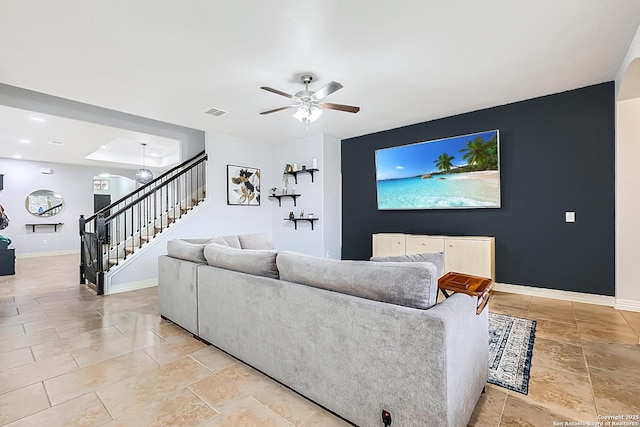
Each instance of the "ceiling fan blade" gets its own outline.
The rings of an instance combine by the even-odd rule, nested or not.
[[[291,105],[289,106],[281,107],[274,109],[266,111],[261,112],[258,114],[263,115],[264,115],[273,113],[287,109],[295,107],[295,105]]]
[[[331,82],[321,88],[314,93],[313,97],[318,100],[320,100],[342,88],[343,88],[343,85],[337,82],[333,81],[331,81]]]
[[[284,92],[278,90],[270,87],[264,87],[264,86],[259,88],[279,95],[284,96],[288,98],[293,99],[293,96]]]
[[[346,112],[355,113],[359,112],[360,108],[361,107],[340,104],[330,103],[322,103],[321,102],[320,107],[327,109],[337,110]]]

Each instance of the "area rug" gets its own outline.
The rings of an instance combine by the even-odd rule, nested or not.
[[[489,313],[489,375],[488,382],[527,395],[529,378],[536,326],[537,321],[493,313]]]

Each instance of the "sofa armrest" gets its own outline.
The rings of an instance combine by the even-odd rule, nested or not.
[[[488,377],[488,309],[483,310],[480,314],[476,314],[477,298],[472,296],[456,293],[430,310],[430,315],[440,318],[445,329],[445,356],[447,396],[447,413],[454,418],[449,420],[451,425],[466,425],[473,411]]]

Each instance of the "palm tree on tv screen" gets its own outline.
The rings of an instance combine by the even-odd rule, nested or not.
[[[468,164],[473,166],[473,169],[478,170],[498,169],[497,148],[497,140],[495,136],[485,143],[482,137],[477,137],[472,141],[467,142],[467,146],[459,151],[465,154],[461,157],[468,162]]]
[[[433,162],[436,163],[436,167],[441,171],[449,171],[453,167],[452,160],[456,157],[448,155],[448,153],[443,153]]]

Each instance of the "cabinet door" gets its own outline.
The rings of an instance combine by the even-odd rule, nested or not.
[[[444,252],[445,248],[445,240],[443,237],[421,236],[406,236],[406,254],[409,255],[424,253]]]
[[[493,239],[489,238],[485,239],[469,239],[447,238],[445,242],[445,268],[446,272],[452,271],[457,272],[495,279],[494,268],[494,248]]]
[[[398,234],[373,234],[373,256],[390,256],[405,255],[405,236]]]

